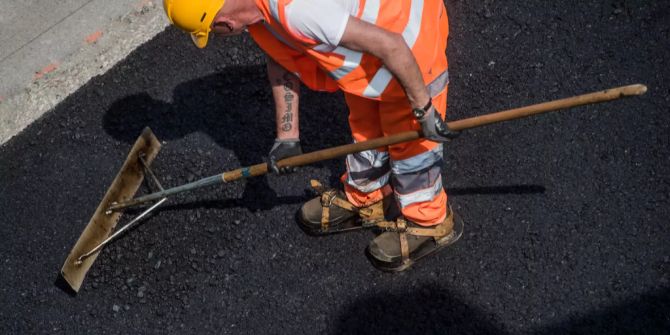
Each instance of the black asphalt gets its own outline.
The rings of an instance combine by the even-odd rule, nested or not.
[[[312,177],[335,183],[344,166],[337,160],[305,168],[289,176],[260,178],[207,189],[174,198],[169,206],[102,252],[77,297],[68,296],[53,285],[57,273],[144,125],[150,126],[165,145],[153,166],[167,187],[263,161],[274,137],[273,114],[263,57],[247,36],[214,40],[205,51],[195,49],[187,36],[170,28],[141,47],[107,73],[94,79],[0,149],[0,279],[0,332],[4,334],[53,333],[303,334],[470,333],[667,333],[670,328],[670,109],[670,7],[666,1],[466,1],[448,2],[451,22],[449,116],[452,120],[631,83],[646,83],[650,90],[645,96],[467,131],[445,149],[445,183],[452,205],[466,221],[465,235],[457,244],[402,274],[383,274],[370,266],[363,252],[373,233],[361,232],[318,238],[306,236],[292,220],[301,203],[311,197],[307,184]],[[310,151],[349,142],[346,109],[341,96],[303,91],[301,121],[304,148]]]

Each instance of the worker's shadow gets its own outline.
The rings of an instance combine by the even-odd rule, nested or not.
[[[221,147],[233,151],[239,165],[247,166],[264,162],[275,138],[275,117],[270,88],[264,66],[225,67],[221,72],[180,84],[175,88],[170,102],[155,99],[145,92],[125,97],[113,103],[103,116],[103,126],[106,132],[114,138],[132,145],[144,127],[149,126],[160,140],[172,141],[182,139],[190,134],[200,132],[208,135]],[[301,94],[300,130],[303,141],[303,150],[307,152],[350,142],[346,108],[340,94],[317,93],[303,88]],[[269,186],[266,176],[247,179],[242,199],[229,199],[214,205],[219,207],[242,206],[251,209],[269,209],[279,204],[303,202],[304,196],[283,197],[279,200],[273,189]],[[343,166],[332,161],[319,164],[332,170],[330,174],[333,180],[342,173]],[[239,167],[221,162],[221,172]],[[213,206],[212,202],[189,205]]]
[[[491,314],[465,303],[448,290],[437,284],[425,284],[418,287],[396,292],[387,292],[358,297],[342,309],[339,314],[335,315],[335,326],[330,334],[483,334],[507,334],[503,326],[494,320]]]
[[[331,334],[510,334],[506,330],[509,326],[501,323],[498,319],[500,311],[488,310],[466,303],[450,290],[439,284],[432,283],[401,291],[387,292],[380,292],[370,295],[358,297],[343,308],[335,317],[335,326]],[[537,325],[532,333],[543,335],[564,334],[633,334],[665,334],[670,324],[665,307],[670,303],[670,288],[659,288],[596,310],[588,309],[571,311],[565,319]],[[570,307],[580,308],[578,304]]]

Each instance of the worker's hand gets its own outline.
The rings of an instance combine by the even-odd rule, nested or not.
[[[281,169],[277,167],[277,161],[290,157],[302,154],[302,150],[299,138],[295,138],[293,139],[276,139],[274,144],[270,151],[268,161],[268,167],[271,172],[279,174],[286,173],[294,172],[298,169],[295,167],[282,167]]]
[[[451,130],[434,107],[430,101],[427,106],[423,108],[417,108],[413,110],[414,115],[417,119],[421,126],[424,138],[437,142],[447,142],[459,136],[460,132]]]

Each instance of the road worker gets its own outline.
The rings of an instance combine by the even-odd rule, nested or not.
[[[366,250],[373,265],[385,271],[404,271],[417,260],[455,242],[462,234],[462,223],[447,204],[447,197],[442,182],[443,144],[458,135],[448,128],[444,120],[447,106],[448,65],[446,55],[448,28],[447,10],[441,0],[164,0],[164,8],[171,23],[189,33],[198,49],[206,46],[211,33],[218,35],[235,35],[246,31],[267,55],[267,70],[275,104],[277,135],[269,154],[268,167],[278,173],[290,171],[290,167],[277,168],[276,161],[302,153],[299,134],[299,98],[300,82],[311,89],[321,91],[343,91],[349,111],[349,122],[354,142],[359,142],[410,130],[422,130],[423,139],[347,155],[342,189],[320,190],[321,195],[303,204],[297,216],[300,226],[312,234],[322,234],[372,226],[382,227],[382,233],[372,240]]]

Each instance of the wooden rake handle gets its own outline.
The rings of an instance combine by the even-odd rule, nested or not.
[[[499,122],[507,121],[549,112],[586,105],[610,101],[626,97],[643,95],[647,90],[647,86],[640,84],[631,85],[613,88],[597,92],[566,98],[523,107],[499,112],[456,121],[448,122],[449,128],[455,130],[464,130]]]
[[[494,123],[512,120],[549,112],[585,105],[599,103],[619,99],[625,97],[643,95],[647,90],[647,86],[640,84],[634,84],[582,95],[561,99],[528,106],[460,120],[448,122],[449,129],[459,131],[474,128]],[[393,135],[362,142],[325,149],[281,160],[276,164],[280,167],[287,166],[300,166],[343,156],[349,154],[418,139],[422,136],[419,131],[408,131]],[[259,164],[252,167],[258,169],[258,172],[267,173],[267,164]]]
[[[635,84],[577,96],[489,114],[456,121],[448,122],[448,126],[453,130],[459,131],[499,122],[507,121],[558,110],[619,99],[624,97],[641,95],[646,92],[647,87],[640,84]],[[422,135],[420,131],[408,131],[393,135],[357,143],[334,147],[287,158],[277,162],[278,167],[293,166],[302,166],[363,151],[419,139]],[[269,169],[266,163],[262,163],[241,168],[205,178],[180,186],[147,195],[110,206],[108,212],[115,211],[172,195],[211,185],[267,174]]]

